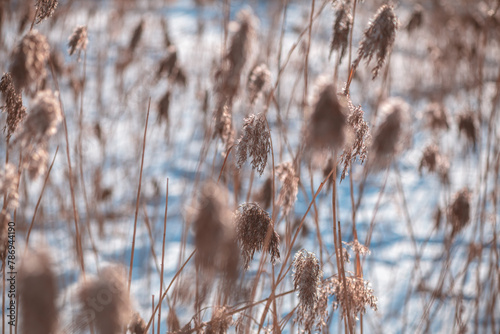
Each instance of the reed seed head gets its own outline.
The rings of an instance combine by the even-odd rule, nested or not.
[[[286,215],[291,211],[294,206],[296,199],[297,199],[299,178],[295,175],[295,170],[291,162],[282,163],[276,167],[276,174],[282,183],[282,186],[280,191],[278,200],[278,204],[283,207],[283,214]]]
[[[49,256],[44,252],[33,252],[24,258],[19,275],[19,290],[21,309],[20,319],[22,324],[21,329],[21,333],[30,334],[38,334],[55,333],[57,329],[58,315],[56,303],[57,295],[57,282],[54,274]]]
[[[261,207],[266,210],[270,208],[272,200],[273,193],[272,192],[272,181],[271,177],[268,177],[260,189],[253,197],[254,201],[258,202],[260,206]]]
[[[6,124],[4,127],[4,133],[7,129],[7,138],[8,140],[16,130],[21,122],[23,121],[26,116],[26,109],[23,105],[22,99],[22,95],[16,92],[12,78],[11,73],[5,73],[2,77],[0,81],[0,90],[3,94],[5,102],[5,106],[3,110],[7,112],[7,119]]]
[[[265,64],[261,64],[255,66],[250,73],[248,79],[247,84],[247,88],[250,104],[253,105],[259,96],[268,85],[269,85],[271,76],[270,72]]]
[[[44,36],[36,30],[32,30],[25,35],[13,53],[13,59],[10,70],[16,90],[19,91],[34,82],[39,82],[46,74],[45,66],[50,54],[50,48],[45,36]]]
[[[338,100],[335,84],[322,82],[322,77],[317,87],[319,92],[315,102],[314,109],[309,121],[307,132],[307,142],[310,147],[320,150],[325,149],[329,149],[334,150],[342,148],[345,142],[347,127],[346,129],[347,121],[348,107],[345,99]]]
[[[428,105],[424,111],[424,115],[427,127],[436,132],[442,130],[449,130],[449,123],[448,118],[449,120],[448,112],[444,105],[440,103],[434,102]]]
[[[134,313],[130,322],[128,326],[128,328],[131,334],[146,334],[146,324],[144,320],[140,315],[139,313]]]
[[[244,120],[243,133],[238,142],[237,150],[236,154],[238,158],[237,163],[237,167],[240,168],[247,160],[250,156],[252,158],[251,165],[261,176],[267,164],[267,157],[271,149],[270,134],[266,125],[265,115],[262,112],[257,115],[251,115]]]
[[[458,115],[457,119],[459,132],[460,134],[464,134],[467,139],[472,145],[475,149],[477,141],[478,125],[477,118],[475,114],[471,109]]]
[[[274,229],[274,224],[269,214],[256,203],[245,203],[240,205],[235,214],[235,221],[237,234],[245,264],[245,269],[249,269],[249,263],[253,258],[255,251],[261,251],[266,248],[271,256],[271,263],[275,264],[280,259],[279,245],[280,239],[278,234]],[[268,241],[268,245],[266,245],[266,238]]]
[[[52,16],[56,8],[57,8],[58,2],[57,0],[37,0],[35,6],[37,12],[36,23],[37,24],[41,23],[44,20]]]
[[[391,50],[395,40],[396,32],[398,25],[398,20],[391,5],[383,4],[378,10],[374,17],[370,22],[368,28],[364,31],[364,35],[359,48],[357,58],[354,60],[353,65],[356,69],[362,59],[366,60],[367,64],[369,64],[375,55],[377,59],[377,64],[372,70],[372,79],[376,78],[385,61]]]
[[[330,46],[330,57],[334,50],[339,51],[339,62],[340,64],[345,53],[348,48],[348,40],[350,31],[352,24],[352,16],[349,9],[348,5],[342,2],[338,7],[336,11],[334,24],[333,27],[333,33],[332,40]]]
[[[452,236],[453,236],[460,232],[470,221],[470,209],[471,193],[467,188],[463,188],[455,194],[453,200],[451,204],[448,208],[448,220],[452,227]]]
[[[88,26],[79,26],[74,29],[74,30],[70,37],[68,42],[69,54],[70,56],[74,54],[76,50],[80,54],[81,50],[86,50],[88,42],[87,27]]]
[[[132,314],[131,303],[127,286],[128,286],[125,275],[125,270],[117,267],[106,267],[100,271],[97,278],[91,279],[84,283],[79,292],[80,301],[83,308],[82,319],[85,323],[92,322],[97,330],[98,334],[114,334],[123,333],[124,328],[127,326]]]
[[[319,293],[318,289],[319,289],[323,273],[320,267],[319,261],[314,253],[301,249],[295,256],[293,262],[293,273],[294,289],[298,291],[299,300],[302,307],[309,310],[313,309],[318,299]]]
[[[349,316],[354,317],[360,314],[365,314],[367,305],[376,311],[377,309],[377,298],[374,296],[373,291],[370,287],[368,282],[360,277],[354,276],[345,276],[345,282],[339,280],[335,277],[332,278],[330,284],[332,285],[337,301],[342,308],[343,317],[347,315],[347,310],[349,310],[350,314]]]

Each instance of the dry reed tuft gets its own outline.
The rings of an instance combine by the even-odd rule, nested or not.
[[[460,232],[470,221],[470,211],[471,193],[467,188],[463,188],[455,194],[453,200],[451,204],[448,208],[448,221],[452,228],[451,236],[453,236]]]
[[[78,51],[79,56],[82,50],[86,50],[88,42],[87,26],[79,26],[75,28],[68,41],[68,46],[69,50],[68,51],[70,56],[74,54],[76,50],[77,51]]]
[[[50,54],[50,48],[45,36],[44,36],[36,30],[32,30],[25,35],[13,53],[13,60],[10,69],[14,84],[15,87],[18,92],[32,83],[38,83],[45,77],[46,73],[45,66]]]
[[[36,20],[36,24],[40,23],[44,20],[52,16],[56,8],[57,8],[58,2],[57,0],[37,0],[35,6],[37,14]]]
[[[165,94],[163,95],[158,104],[158,119],[161,124],[164,120],[168,125],[169,121],[169,112],[170,106],[171,94],[170,90],[167,90]]]
[[[299,306],[297,312],[295,321],[302,325],[306,333],[311,333],[314,331],[318,332],[322,332],[322,328],[327,325],[328,315],[328,303],[329,299],[334,293],[332,286],[326,281],[322,281],[320,286],[318,289],[318,297],[314,307],[310,310]],[[335,310],[337,305],[335,303],[332,305],[332,309]]]
[[[80,289],[79,293],[79,297],[83,310],[80,320],[86,324],[93,323],[99,334],[115,334],[122,333],[131,317],[131,303],[128,291],[125,272],[122,268],[114,267],[106,267],[100,271],[98,277],[85,282]]]
[[[232,214],[227,205],[228,201],[228,197],[227,190],[219,185],[209,181],[202,186],[199,198],[198,211],[193,225],[195,234],[194,240],[197,250],[195,259],[197,265],[205,271],[210,276],[218,272],[221,272],[231,279],[235,279],[238,274],[238,261],[235,257],[239,252],[237,241],[236,229],[232,221]]]
[[[3,207],[7,209],[15,209],[18,205],[18,201],[19,197],[18,192],[18,188],[19,176],[17,172],[17,168],[11,163],[7,163],[4,170],[0,174],[0,195],[7,200],[3,203]]]
[[[282,163],[276,167],[276,174],[282,183],[282,186],[279,195],[278,200],[278,204],[283,207],[283,213],[286,217],[291,210],[294,206],[296,199],[297,199],[299,178],[296,175],[295,170],[291,162]]]
[[[20,140],[24,142],[31,140],[36,143],[40,144],[46,141],[57,132],[57,127],[62,119],[62,114],[59,102],[55,94],[48,90],[38,92],[33,103],[33,106],[26,120],[23,125],[23,128],[16,140]]]
[[[250,73],[248,79],[247,84],[247,88],[250,104],[253,105],[257,99],[261,94],[265,88],[269,85],[271,76],[271,74],[268,68],[265,64],[261,64],[255,66]]]
[[[141,20],[137,25],[134,30],[131,38],[129,43],[128,52],[132,54],[133,54],[139,43],[143,33],[144,27],[144,20]]]
[[[449,118],[447,109],[440,103],[433,102],[435,103],[431,103],[425,108],[424,115],[427,127],[436,132],[440,130],[449,130]]]
[[[385,61],[391,50],[395,40],[396,32],[398,25],[398,20],[393,10],[392,6],[385,4],[380,7],[374,17],[370,22],[368,28],[364,31],[364,35],[359,47],[357,57],[353,63],[353,67],[356,69],[362,59],[366,59],[368,65],[375,54],[378,62],[372,70],[372,79],[376,78]]]
[[[134,313],[130,322],[128,326],[128,328],[131,334],[146,334],[146,324],[142,317],[138,313]]]
[[[226,307],[215,307],[212,313],[212,316],[210,321],[207,325],[205,329],[205,334],[226,334],[232,322],[232,317],[225,314],[227,310]]]
[[[293,262],[293,273],[294,289],[298,291],[298,295],[300,303],[299,307],[305,310],[313,310],[319,296],[319,290],[323,273],[320,267],[319,261],[314,253],[301,249],[295,256]]]
[[[249,263],[253,258],[255,251],[267,250],[271,256],[271,263],[275,264],[280,258],[279,246],[280,240],[279,236],[274,229],[274,224],[269,214],[256,203],[245,203],[240,205],[235,214],[235,221],[237,234],[244,260],[245,269],[249,269]],[[270,244],[266,245],[266,236],[268,239]]]
[[[402,151],[405,146],[405,138],[408,134],[409,112],[409,105],[403,100],[399,98],[389,98],[382,104],[381,108],[382,110],[381,121],[376,129],[371,149],[371,153],[376,164],[380,166],[385,166],[391,163],[393,157]]]
[[[214,138],[219,137],[228,149],[234,142],[235,133],[232,122],[232,111],[228,105],[224,105],[223,108],[222,113],[216,113],[215,124]]]
[[[412,12],[409,20],[405,28],[406,28],[407,32],[410,34],[415,30],[422,26],[423,22],[423,8],[420,4],[416,4]]]
[[[179,320],[176,313],[174,308],[173,307],[169,307],[169,311],[167,317],[167,321],[168,331],[171,332],[175,332],[181,329]]]
[[[347,276],[346,274],[345,280],[339,281],[335,276],[329,281],[332,287],[338,303],[342,308],[342,316],[344,317],[347,315],[352,318],[357,317],[357,315],[366,313],[366,307],[368,306],[377,311],[377,298],[373,295],[373,290],[369,287],[369,283],[360,277],[354,276]],[[348,309],[350,314],[347,314]]]
[[[334,84],[325,82],[320,77],[317,88],[319,93],[316,99],[313,112],[309,120],[306,138],[307,144],[311,147],[318,150],[327,149],[338,150],[344,145],[346,139],[348,106],[345,99],[338,99],[337,92]]]
[[[424,150],[419,166],[419,173],[422,174],[422,170],[426,169],[430,174],[435,172],[439,175],[440,179],[443,184],[449,184],[449,162],[445,155],[440,154],[438,146],[434,144],[429,144]]]
[[[369,249],[369,248],[362,244],[357,240],[355,240],[353,241],[348,243],[346,242],[342,242],[347,246],[349,246],[351,250],[355,253],[360,255],[361,256],[368,255],[371,253]]]
[[[467,139],[475,149],[477,141],[478,125],[477,118],[475,114],[472,110],[469,110],[460,114],[459,114],[457,118],[459,133],[465,135]]]
[[[25,257],[19,273],[19,290],[21,309],[20,308],[21,333],[32,334],[38,334],[55,333],[57,330],[58,314],[56,302],[57,296],[57,283],[55,274],[54,274],[49,256],[44,252],[31,252]]]
[[[250,156],[252,159],[251,163],[253,168],[261,175],[263,173],[267,163],[267,158],[271,148],[270,135],[266,125],[265,115],[262,112],[256,115],[252,114],[244,119],[243,133],[238,142],[236,155],[238,157],[236,165],[240,169]]]
[[[336,11],[334,24],[333,27],[333,31],[332,40],[330,46],[330,57],[334,50],[339,51],[339,62],[340,64],[345,53],[348,48],[348,43],[349,35],[352,24],[352,16],[349,9],[347,4],[342,2],[338,7]]]
[[[22,95],[17,93],[10,73],[5,73],[2,77],[0,83],[0,90],[3,94],[5,102],[3,109],[7,111],[7,117],[6,124],[4,127],[4,133],[7,129],[7,138],[8,140],[16,130],[21,122],[23,121],[26,116],[26,109],[23,105],[22,99]]]
[[[340,165],[343,165],[343,169],[341,175],[341,181],[345,178],[347,172],[353,161],[358,160],[362,165],[365,161],[368,154],[368,147],[371,142],[371,136],[369,127],[364,118],[364,112],[361,108],[361,106],[354,106],[349,97],[347,97],[348,105],[350,113],[347,118],[347,123],[350,129],[350,132],[354,134],[354,139],[350,145],[346,145],[340,158]]]
[[[259,203],[259,204],[262,208],[266,210],[270,208],[273,194],[272,193],[272,178],[268,177],[262,186],[257,193],[253,196],[253,200]]]

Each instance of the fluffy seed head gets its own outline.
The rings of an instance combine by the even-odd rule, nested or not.
[[[335,85],[332,83],[325,83],[319,82],[318,87],[319,94],[316,99],[313,112],[310,118],[307,131],[307,142],[309,146],[315,149],[338,149],[343,146],[346,138],[346,131],[348,107],[345,99],[339,100],[337,96]]]
[[[376,164],[383,165],[390,163],[392,160],[393,156],[401,152],[404,147],[405,132],[407,128],[409,117],[409,107],[407,103],[400,98],[389,98],[381,105],[381,121],[376,129],[372,146],[372,152]]]
[[[370,254],[370,250],[365,245],[361,244],[358,240],[355,240],[349,243],[343,242],[346,246],[349,246],[351,250],[355,253],[360,255],[361,256]]]
[[[357,67],[362,59],[366,59],[367,64],[370,63],[374,55],[376,55],[377,61],[376,66],[372,69],[373,79],[376,78],[387,57],[391,50],[395,40],[396,32],[398,25],[398,20],[393,10],[392,6],[385,4],[380,7],[374,17],[370,22],[368,28],[364,31],[364,35],[359,47],[357,57],[353,63],[353,67]]]
[[[124,329],[131,317],[131,302],[129,296],[125,272],[122,268],[114,267],[107,267],[101,270],[97,278],[89,280],[82,286],[79,292],[79,297],[84,313],[89,313],[90,310],[94,310],[93,306],[97,302],[99,308],[94,312],[95,316],[92,321],[99,334],[114,334],[123,333]]]
[[[235,278],[237,274],[237,269],[238,261],[235,255],[239,254],[237,243],[235,227],[232,223],[232,214],[227,205],[228,201],[228,195],[226,190],[219,185],[209,181],[203,185],[200,194],[197,214],[193,224],[195,235],[194,241],[197,249],[196,258],[196,262],[206,273],[211,274],[221,271],[231,278]]]
[[[295,170],[291,162],[282,163],[276,167],[276,174],[282,183],[282,185],[279,196],[278,200],[278,204],[283,207],[283,214],[286,215],[291,211],[297,198],[298,190],[298,186],[299,178],[295,175]]]
[[[461,134],[463,133],[467,139],[473,146],[475,149],[476,145],[478,128],[477,120],[476,116],[472,110],[469,110],[458,115],[457,119],[459,132]]]
[[[332,40],[330,46],[330,57],[334,50],[339,51],[339,63],[340,63],[348,47],[348,38],[352,23],[352,16],[350,13],[348,6],[345,3],[341,3],[336,12],[335,19],[333,27],[333,33]]]
[[[57,285],[56,278],[52,269],[49,256],[43,252],[34,252],[25,257],[19,275],[19,291],[21,307],[20,319],[22,323],[22,329],[21,333],[30,334],[39,334],[52,333],[56,332],[57,322],[57,308],[56,304],[57,294]]]
[[[19,125],[24,119],[26,116],[26,109],[23,105],[22,99],[22,95],[17,93],[10,73],[5,73],[2,77],[0,81],[0,90],[3,94],[5,102],[5,106],[4,108],[7,112],[7,121],[4,127],[4,133],[7,129],[7,138],[10,138],[13,133],[15,132]]]
[[[77,50],[79,53],[83,50],[86,50],[88,42],[87,27],[85,26],[79,26],[75,28],[73,32],[69,38],[68,45],[69,51],[69,55],[73,55]]]
[[[452,227],[452,236],[459,232],[469,223],[470,219],[470,209],[471,193],[467,188],[463,188],[454,195],[454,198],[451,204],[448,208],[448,220]]]
[[[216,307],[213,311],[211,319],[207,325],[205,333],[208,334],[222,334],[227,333],[232,321],[232,318],[226,314],[226,307]]]
[[[250,262],[253,258],[255,251],[260,251],[266,248],[271,256],[271,261],[274,265],[280,258],[279,245],[279,236],[274,229],[274,225],[268,213],[255,203],[245,203],[240,205],[235,214],[235,219],[236,229],[245,264],[245,268],[248,269]],[[266,247],[266,235],[269,241],[268,247]]]
[[[7,203],[4,203],[4,206],[9,210],[17,208],[18,204],[18,185],[19,179],[16,167],[12,163],[7,163],[4,170],[0,174],[0,195],[3,199],[7,195]]]
[[[294,289],[298,290],[298,294],[301,305],[305,308],[310,310],[313,309],[318,299],[318,288],[320,287],[321,279],[323,274],[318,260],[315,254],[302,249],[295,256],[293,262],[293,273]]]
[[[238,142],[237,150],[236,154],[238,158],[237,163],[237,167],[240,168],[246,161],[248,157],[252,158],[251,165],[261,176],[267,163],[267,157],[271,148],[270,135],[269,131],[267,130],[265,116],[262,112],[257,115],[251,115],[244,120],[243,133]]]
[[[440,130],[448,130],[449,126],[448,117],[449,119],[448,113],[445,107],[441,103],[433,102],[428,105],[424,111],[424,115],[427,127],[436,132]]]
[[[14,52],[13,59],[10,69],[15,87],[18,92],[23,88],[34,82],[39,82],[46,74],[45,66],[50,54],[50,48],[45,36],[44,36],[36,30],[32,30],[25,35]]]
[[[134,313],[130,322],[128,326],[128,328],[131,334],[146,334],[146,324],[142,317],[138,313]]]
[[[351,318],[359,314],[364,314],[366,311],[366,306],[370,306],[373,310],[377,311],[377,298],[374,296],[373,291],[369,286],[368,282],[359,277],[351,276],[346,276],[345,282],[343,281],[339,281],[336,277],[332,278],[330,284],[332,285],[337,301],[342,307],[343,316],[347,315],[347,310],[349,309]]]
[[[263,90],[269,85],[271,76],[270,72],[265,64],[261,64],[255,66],[252,70],[248,78],[247,84],[247,88],[250,104],[253,105]]]
[[[56,8],[57,8],[58,2],[57,0],[37,0],[35,6],[37,13],[36,24],[38,24],[44,20],[52,16]]]

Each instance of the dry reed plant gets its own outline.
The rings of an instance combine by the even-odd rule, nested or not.
[[[3,94],[5,103],[3,110],[7,112],[7,117],[6,124],[4,127],[4,133],[7,129],[7,138],[8,140],[16,130],[20,124],[26,116],[26,108],[23,106],[22,95],[17,92],[14,86],[11,74],[6,72],[2,77],[0,83],[0,90]]]
[[[274,224],[269,214],[265,211],[256,203],[245,203],[240,205],[235,214],[235,221],[237,234],[244,262],[245,269],[248,269],[250,262],[253,258],[255,251],[267,250],[271,256],[271,263],[275,264],[280,258],[280,253],[279,249],[280,239],[278,234],[274,229]]]
[[[377,298],[374,296],[373,291],[370,287],[368,282],[359,277],[353,275],[349,276],[346,275],[345,279],[340,280],[335,277],[332,278],[329,283],[332,287],[338,303],[341,307],[343,316],[347,316],[353,319],[366,312],[366,307],[368,306],[377,311]]]
[[[458,233],[465,228],[470,221],[470,209],[471,195],[470,191],[466,188],[459,191],[455,194],[452,202],[448,208],[448,221],[452,229],[451,234],[453,237]]]
[[[236,154],[238,158],[236,164],[238,168],[241,168],[248,158],[252,158],[251,163],[253,168],[261,175],[263,173],[267,163],[267,158],[271,148],[270,134],[267,129],[265,116],[262,112],[256,115],[253,114],[244,119],[243,132],[241,137],[238,141]]]
[[[357,57],[353,63],[353,67],[357,68],[361,60],[365,59],[368,65],[374,56],[376,56],[377,64],[372,70],[372,79],[376,78],[386,59],[390,53],[395,40],[396,32],[398,28],[398,20],[391,5],[382,5],[370,22],[368,28],[364,31],[364,35],[359,47]]]
[[[461,113],[457,116],[457,120],[459,133],[464,135],[468,141],[471,146],[476,149],[477,139],[478,125],[476,114],[471,110],[465,112]]]
[[[297,199],[299,178],[296,175],[295,169],[291,162],[286,162],[279,164],[276,168],[276,176],[278,177],[282,184],[278,199],[278,203],[283,209],[283,214],[286,216],[292,210]]]
[[[19,290],[21,309],[20,320],[21,326],[21,333],[26,334],[40,334],[53,333],[57,332],[58,312],[56,302],[58,293],[56,276],[52,269],[52,265],[49,255],[42,250],[37,252],[30,252],[24,257],[19,274]]]
[[[146,334],[146,324],[145,322],[139,314],[140,313],[134,313],[132,317],[132,319],[128,325],[128,328],[131,334]]]
[[[12,57],[12,62],[9,70],[12,76],[15,88],[19,92],[24,88],[33,83],[38,83],[45,77],[46,73],[45,66],[50,54],[50,48],[45,36],[40,33],[36,30],[32,30],[25,35],[15,50]]]
[[[265,64],[259,64],[254,67],[250,73],[248,78],[247,85],[247,90],[249,98],[250,104],[254,105],[257,99],[270,84],[271,74],[269,70]]]
[[[433,102],[426,106],[424,113],[425,122],[427,127],[436,132],[443,130],[445,131],[449,129],[449,118],[447,109],[440,103]]]
[[[260,207],[266,210],[270,208],[271,207],[272,197],[273,196],[272,191],[273,184],[271,176],[270,178],[269,176],[259,190],[255,194],[253,197],[253,200],[259,203]]]
[[[74,54],[76,50],[77,52],[78,50],[78,59],[80,56],[81,51],[85,51],[87,47],[88,43],[88,41],[87,26],[79,26],[75,28],[73,32],[70,36],[68,40],[68,51],[70,56]]]
[[[333,29],[332,39],[330,45],[330,57],[334,50],[339,53],[339,63],[341,62],[348,48],[349,38],[349,32],[350,34],[353,19],[349,8],[347,3],[343,2],[337,5],[334,24]]]
[[[58,5],[58,1],[56,0],[37,0],[35,6],[37,15],[36,16],[36,24],[40,23],[44,20],[52,16],[54,12]]]
[[[123,269],[119,267],[106,267],[101,270],[97,277],[89,280],[83,283],[79,291],[79,297],[82,309],[79,321],[86,327],[93,325],[99,334],[112,334],[123,333],[132,315],[130,298],[127,289],[127,283],[125,273]]]

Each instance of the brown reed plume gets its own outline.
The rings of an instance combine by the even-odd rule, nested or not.
[[[423,12],[423,8],[420,4],[416,4],[414,7],[409,20],[405,28],[410,35],[414,30],[415,30],[421,27],[423,23],[423,17],[424,19]]]
[[[391,50],[395,40],[396,32],[398,25],[398,20],[393,10],[392,6],[386,4],[381,6],[369,24],[368,28],[364,31],[364,35],[359,47],[357,57],[353,63],[353,69],[357,68],[361,60],[365,59],[367,64],[369,64],[375,55],[377,59],[377,64],[372,70],[372,79],[376,78],[385,61]]]
[[[449,119],[448,112],[444,105],[440,103],[434,102],[426,106],[424,113],[425,125],[430,129],[435,132],[442,130],[446,130],[445,131],[449,129]]]
[[[88,42],[87,26],[79,26],[75,28],[73,32],[70,36],[68,40],[68,46],[69,50],[68,51],[70,56],[74,54],[77,50],[80,58],[80,52],[86,50]]]
[[[231,279],[235,279],[238,274],[238,256],[239,252],[237,241],[236,229],[232,221],[232,214],[227,205],[228,201],[228,195],[226,189],[208,180],[201,188],[197,213],[193,225],[195,234],[194,241],[197,250],[195,258],[197,265],[209,276],[213,275],[218,272],[222,272],[226,276]]]
[[[467,226],[470,221],[470,211],[471,193],[468,188],[464,188],[455,193],[452,202],[448,208],[447,212],[448,214],[448,221],[452,228],[451,236],[454,236]]]
[[[115,334],[122,333],[131,318],[131,303],[127,287],[126,275],[123,268],[110,266],[101,270],[97,277],[89,280],[82,285],[79,292],[79,297],[82,308],[82,313],[80,314],[79,323],[86,327],[91,323],[95,326],[98,334]]]
[[[26,109],[23,105],[22,99],[22,95],[16,92],[12,78],[11,73],[4,73],[0,81],[0,90],[3,94],[5,103],[3,110],[7,112],[7,117],[6,124],[4,127],[4,133],[7,129],[7,138],[8,140],[16,130],[21,122],[23,121],[26,116]]]
[[[36,11],[36,24],[40,23],[44,20],[52,16],[58,4],[58,0],[37,0],[35,5]]]
[[[333,27],[333,31],[332,38],[330,46],[330,52],[329,57],[335,51],[339,52],[339,58],[338,62],[341,63],[343,56],[344,58],[345,53],[348,48],[348,43],[350,30],[352,25],[352,16],[350,12],[349,6],[345,3],[341,2],[336,10],[335,19]]]
[[[430,173],[436,173],[439,175],[440,179],[443,184],[449,184],[449,162],[447,158],[439,152],[439,147],[434,144],[430,144],[424,149],[422,157],[419,166],[419,172],[421,175],[423,170],[426,170]]]
[[[381,120],[375,131],[375,133],[371,149],[371,154],[373,157],[375,164],[379,166],[387,166],[391,162],[393,157],[402,151],[406,144],[405,141],[405,136],[408,136],[409,106],[405,101],[400,98],[389,98],[382,103],[381,110]]]
[[[344,144],[346,139],[348,106],[345,99],[339,99],[337,93],[335,85],[329,82],[325,82],[325,78],[319,78],[317,86],[318,94],[315,100],[314,109],[308,123],[306,139],[307,144],[312,148],[320,150],[325,149],[333,150],[340,149]]]
[[[36,30],[32,30],[25,35],[13,53],[12,62],[10,67],[10,71],[16,90],[19,92],[30,84],[40,82],[45,77],[46,73],[45,66],[50,54],[50,48],[45,36],[44,36]]]
[[[8,247],[8,223],[11,218],[10,211],[16,209],[19,203],[19,196],[18,192],[19,178],[16,167],[10,163],[7,163],[4,170],[0,172],[0,195],[4,200],[0,215],[0,259],[2,262],[2,268],[4,268]]]
[[[298,295],[300,303],[298,307],[309,311],[313,309],[318,299],[320,286],[323,273],[321,269],[319,261],[315,254],[304,249],[301,249],[294,257],[292,265],[293,265],[293,277],[294,289],[298,291]]]
[[[377,309],[377,298],[374,296],[373,291],[370,287],[369,283],[362,278],[357,276],[349,276],[345,275],[345,280],[340,281],[335,277],[331,278],[329,283],[331,286],[337,299],[337,303],[342,307],[342,316],[344,317],[348,316],[352,318],[356,317],[359,315],[366,313],[366,307],[368,306],[376,311]]]
[[[20,315],[21,333],[26,334],[39,334],[54,333],[57,331],[58,315],[56,302],[57,298],[57,284],[56,277],[52,269],[51,260],[47,253],[41,251],[37,252],[30,252],[23,260],[19,275]]]
[[[477,142],[478,123],[476,114],[472,110],[468,110],[459,114],[457,117],[457,120],[459,133],[465,135],[466,138],[475,150]]]
[[[137,25],[134,30],[131,38],[129,43],[128,52],[132,54],[133,54],[139,43],[141,39],[143,33],[145,21],[141,20]]]
[[[238,158],[236,165],[240,169],[250,156],[252,158],[251,163],[253,168],[261,175],[263,173],[267,163],[267,159],[271,148],[270,134],[266,125],[265,115],[262,112],[256,115],[252,114],[244,119],[243,133],[237,144],[237,150],[236,154]]]
[[[243,257],[245,269],[248,269],[250,262],[253,258],[255,251],[267,250],[271,256],[271,263],[275,264],[280,258],[279,244],[280,240],[279,236],[274,229],[274,224],[269,214],[256,203],[242,203],[239,207],[235,214],[235,221],[237,234]],[[268,245],[265,244],[267,234],[270,234],[269,241]]]
[[[278,177],[282,184],[278,199],[278,203],[283,209],[283,214],[286,216],[291,211],[294,206],[296,199],[297,199],[299,179],[296,175],[295,170],[291,162],[284,162],[276,167],[276,176]]]
[[[247,88],[250,104],[253,105],[266,87],[270,84],[271,74],[268,68],[265,64],[259,64],[254,67],[250,73],[248,79],[247,84]]]
[[[146,324],[142,317],[141,317],[138,312],[134,313],[130,322],[128,325],[128,328],[131,334],[146,334]]]
[[[253,196],[253,200],[259,203],[260,207],[261,207],[266,210],[270,208],[272,200],[272,178],[268,177],[262,186],[257,193]]]
[[[354,107],[348,95],[347,100],[349,110],[349,114],[347,118],[347,124],[350,129],[349,132],[354,134],[354,140],[345,145],[342,155],[341,154],[339,165],[343,167],[340,180],[342,181],[345,177],[347,172],[353,161],[358,160],[362,165],[368,157],[368,148],[371,143],[371,136],[370,129],[364,118],[364,112],[359,105]],[[324,172],[330,173],[330,170]]]
[[[227,308],[225,307],[216,306],[212,312],[212,316],[210,321],[205,329],[205,334],[223,334],[227,333],[230,326],[232,322],[232,317],[227,315]]]

